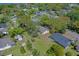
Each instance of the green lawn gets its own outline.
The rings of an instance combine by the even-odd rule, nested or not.
[[[49,39],[43,39],[42,37],[38,37],[36,38],[35,38],[34,42],[32,42],[34,48],[38,50],[38,52],[39,50],[41,55],[46,55],[47,48],[48,50],[49,48],[52,44],[53,42]],[[34,38],[30,37],[27,33],[24,33],[24,35],[26,39],[26,40],[30,40]]]
[[[73,53],[72,56],[76,56],[77,54],[76,50],[72,49],[71,50],[72,46],[70,46],[64,51],[67,52],[72,52]]]
[[[43,39],[39,37],[35,38],[35,40],[36,41],[32,42],[33,47],[39,51],[40,53],[40,55],[46,55],[47,48],[48,50],[51,46],[53,42],[49,39]],[[4,51],[3,52],[4,55],[14,54],[12,55],[16,56],[20,56],[31,55],[31,53],[27,48],[25,44],[24,48],[26,52],[27,53],[22,54],[20,50],[21,45],[18,41],[16,44],[16,45],[11,48]],[[24,35],[24,39],[26,44],[27,44],[27,40],[31,40],[33,38],[26,33],[22,34]]]
[[[47,48],[48,49],[51,47],[52,43],[50,40],[51,39],[44,39],[36,38],[35,42],[33,44],[38,51],[40,51],[41,56],[42,55],[46,55]]]

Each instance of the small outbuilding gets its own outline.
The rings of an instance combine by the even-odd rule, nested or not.
[[[23,38],[21,35],[17,35],[16,34],[15,39],[20,41],[24,39]]]

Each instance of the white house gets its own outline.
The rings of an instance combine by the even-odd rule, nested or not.
[[[39,28],[39,32],[43,35],[48,34],[49,33],[49,29],[46,27],[44,27],[40,26]]]

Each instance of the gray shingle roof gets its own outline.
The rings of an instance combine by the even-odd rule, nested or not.
[[[61,45],[65,48],[72,42],[67,38],[63,36],[59,33],[54,33],[49,37]]]
[[[5,24],[0,24],[0,32],[3,32],[7,31],[7,25]]]
[[[7,46],[8,45],[13,46],[15,43],[12,41],[8,39],[10,38],[0,38],[0,48],[3,48]]]
[[[6,24],[2,23],[1,25],[0,23],[0,28],[6,28],[8,26]]]

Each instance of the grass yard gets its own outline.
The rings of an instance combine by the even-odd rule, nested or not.
[[[26,45],[25,46],[24,45],[25,52],[26,53],[22,54],[20,48],[21,50],[21,44],[19,43],[17,43],[15,47],[14,47],[12,52],[13,54],[13,55],[17,56],[15,55],[19,56],[23,56],[30,55],[30,51],[28,51]],[[27,40],[28,39],[32,38],[26,33],[28,32],[26,32],[23,34],[25,43],[26,44]]]
[[[53,42],[49,39],[44,39],[44,38],[40,36],[40,37],[35,38],[34,41],[35,42],[32,42],[34,48],[38,50],[40,53],[40,55],[46,55],[47,48],[48,50],[51,46]],[[24,38],[25,36],[26,41],[29,40],[34,39],[26,33],[24,33]]]
[[[65,51],[66,52],[72,52],[72,56],[76,56],[77,54],[77,52],[73,49],[70,48],[73,46],[69,46]]]
[[[46,51],[51,47],[52,43],[52,41],[48,39],[46,39],[36,38],[35,42],[33,44],[38,51],[40,51],[41,56],[42,55],[46,55]]]
[[[28,52],[25,44],[24,48],[26,52],[23,54],[21,52],[21,46],[20,42],[17,42],[16,45],[9,49],[5,50],[1,52],[1,55],[7,55],[12,54],[14,56],[23,56],[30,55],[29,50]]]
[[[50,48],[53,42],[49,39],[46,39],[45,37],[45,39],[40,36],[40,37],[35,38],[35,41],[33,42],[31,42],[33,46],[33,47],[39,51],[40,53],[40,55],[46,55],[46,51]],[[25,44],[24,48],[26,52],[23,54],[22,54],[20,49],[21,47],[21,46],[20,42],[17,42],[16,45],[11,48],[6,50],[2,52],[4,55],[8,55],[11,54],[15,56],[22,56],[31,55],[31,53],[27,48]],[[30,40],[31,41],[32,37],[30,36],[25,32],[23,35],[24,35],[24,39],[26,44],[27,44],[27,40]]]

